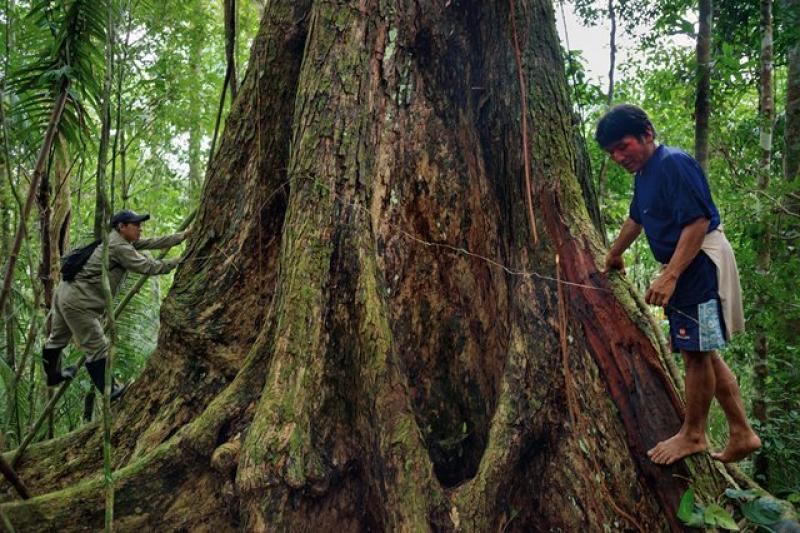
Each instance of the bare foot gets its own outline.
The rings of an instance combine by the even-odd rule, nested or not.
[[[689,455],[701,452],[707,448],[707,444],[704,436],[697,438],[692,438],[680,432],[669,439],[659,442],[654,448],[647,452],[648,456],[653,463],[665,465],[669,465]]]
[[[739,461],[743,459],[748,455],[761,447],[761,439],[749,428],[747,432],[731,433],[728,444],[722,452],[718,453],[711,453],[712,457],[717,460],[726,463]]]

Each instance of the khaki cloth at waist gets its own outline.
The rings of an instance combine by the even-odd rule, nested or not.
[[[739,275],[734,254],[730,244],[723,232],[722,225],[705,236],[701,249],[710,258],[717,268],[718,288],[728,341],[734,333],[745,331],[745,323],[742,299],[742,294]]]

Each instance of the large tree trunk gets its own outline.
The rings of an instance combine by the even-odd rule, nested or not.
[[[578,152],[551,6],[548,1],[399,3],[274,0],[267,5],[248,71],[208,175],[193,238],[163,309],[158,350],[117,409],[114,436],[117,529],[490,530],[681,529],[675,511],[689,479],[704,498],[718,495],[724,480],[705,455],[664,469],[647,461],[645,451],[680,427],[682,406],[664,367],[665,354],[643,306],[625,279],[598,274],[599,238],[589,220],[578,179],[582,154]],[[102,521],[101,435],[94,423],[67,436],[32,447],[18,467],[36,499],[2,504],[2,510],[19,530],[98,528]],[[533,244],[525,184],[529,182],[540,242]],[[526,113],[530,139],[523,144],[521,113]],[[524,172],[523,149],[530,155],[530,175]]]

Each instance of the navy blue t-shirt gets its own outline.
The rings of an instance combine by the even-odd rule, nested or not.
[[[710,221],[708,233],[720,225],[720,215],[713,201],[705,175],[696,160],[681,150],[660,144],[643,169],[635,174],[634,193],[629,212],[630,218],[642,225],[655,258],[664,265],[669,262],[677,246],[682,229],[702,216]],[[718,297],[716,267],[707,255],[701,251],[690,264],[678,279],[675,292],[670,301],[671,306],[693,305]]]

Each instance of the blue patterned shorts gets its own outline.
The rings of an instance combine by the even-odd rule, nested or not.
[[[670,327],[670,340],[673,353],[678,353],[682,350],[693,352],[702,352],[720,349],[725,346],[725,327],[719,299],[712,299],[696,305],[676,307],[667,305],[666,311]]]

